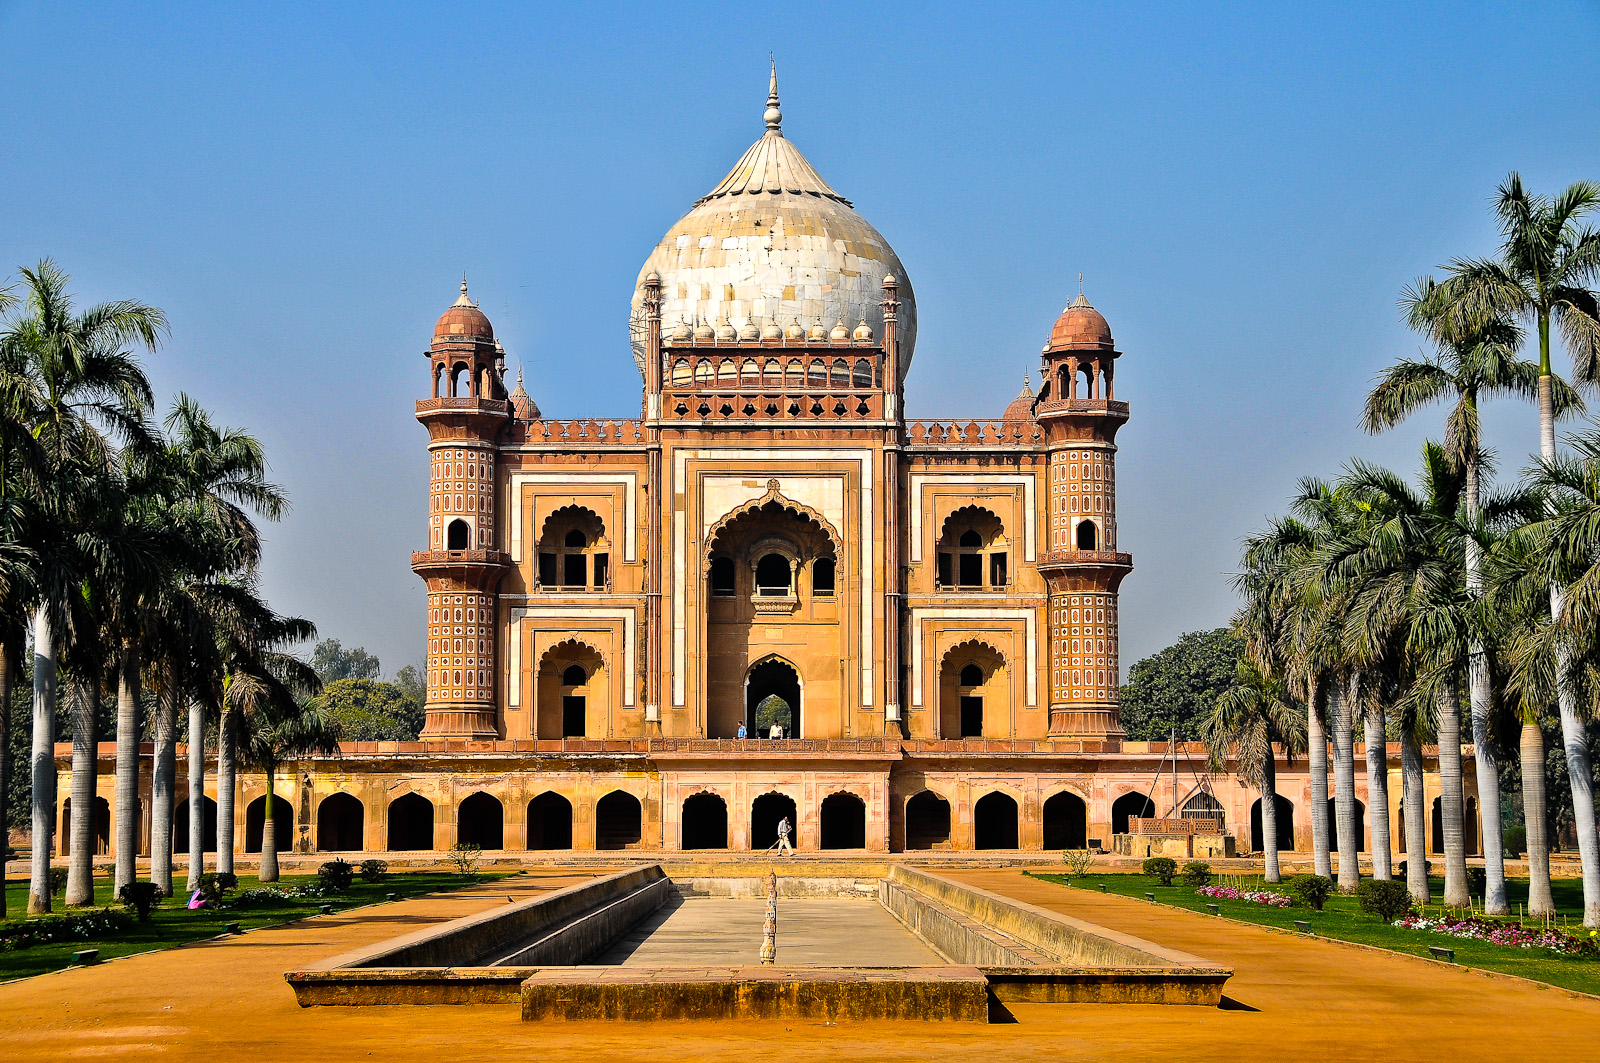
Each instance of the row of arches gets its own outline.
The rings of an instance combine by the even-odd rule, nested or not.
[[[905,806],[905,846],[907,850],[949,848],[951,841],[952,813],[950,802],[930,789],[911,795]],[[980,850],[1004,850],[1019,848],[1019,805],[1011,795],[1001,791],[993,791],[978,798],[973,807],[973,846]],[[1078,795],[1064,791],[1049,797],[1042,806],[1043,848],[1048,849],[1083,848],[1087,843],[1087,806]]]
[[[726,799],[715,792],[703,791],[687,797],[681,807],[680,846],[686,850],[721,850],[730,848],[729,815]],[[860,796],[849,792],[836,792],[824,798],[819,808],[820,848],[824,850],[862,849],[866,847],[866,803]],[[786,817],[793,831],[798,831],[799,818],[795,802],[789,795],[773,792],[758,796],[751,804],[749,841],[751,850],[764,850],[777,845],[779,822]]]
[[[881,371],[872,359],[857,359],[852,362],[844,358],[824,359],[770,359],[705,357],[696,359],[680,358],[674,361],[669,372],[670,387],[682,388],[691,386],[795,391],[822,388],[833,389],[842,388],[865,389],[881,387]]]

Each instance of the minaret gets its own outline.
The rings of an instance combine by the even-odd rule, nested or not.
[[[429,609],[425,738],[496,738],[499,733],[496,692],[496,588],[510,557],[499,550],[496,522],[497,442],[512,412],[503,381],[503,356],[488,319],[470,298],[463,278],[459,297],[438,321],[429,351],[433,397],[417,402],[417,417],[430,432],[429,548],[412,554],[412,568],[427,584]]]
[[[1049,457],[1049,504],[1048,547],[1037,564],[1048,584],[1050,648],[1050,736],[1120,740],[1124,733],[1118,718],[1119,665],[1117,603],[1119,584],[1132,567],[1131,555],[1117,551],[1115,492],[1115,434],[1128,417],[1128,405],[1113,398],[1115,347],[1107,322],[1080,293],[1058,318],[1043,352],[1044,385],[1035,408],[1035,417],[1044,430]]]

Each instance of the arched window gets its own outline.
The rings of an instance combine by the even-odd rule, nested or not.
[[[789,559],[781,554],[769,553],[762,557],[756,565],[755,578],[758,595],[769,596],[788,595],[791,591],[792,574]]]
[[[447,529],[447,549],[451,551],[462,551],[470,548],[471,529],[467,522],[461,519],[455,519],[450,522]]]
[[[538,559],[538,583],[541,590],[603,590],[609,587],[609,553],[605,539],[604,526],[598,515],[586,507],[573,505],[561,508],[547,518],[541,535]]]
[[[961,686],[968,687],[982,686],[984,680],[983,671],[977,664],[968,664],[962,668],[959,674],[959,682]]]
[[[1084,519],[1079,522],[1076,529],[1076,541],[1078,550],[1093,551],[1098,549],[1098,539],[1096,523],[1092,520]]]
[[[1008,584],[1008,558],[1003,527],[998,517],[987,508],[970,506],[957,511],[947,519],[938,547],[936,581],[938,587],[967,589],[1002,588]]]
[[[710,576],[712,595],[720,597],[729,597],[734,595],[736,590],[736,567],[732,558],[724,556],[716,556],[711,559]]]
[[[848,363],[842,359],[837,359],[832,363],[830,383],[834,387],[845,387],[849,385],[850,376]]]
[[[825,387],[827,382],[827,370],[825,362],[813,360],[808,364],[807,377],[808,382],[811,387]]]
[[[472,377],[469,367],[463,362],[458,362],[451,368],[449,390],[450,397],[468,397],[472,384]]]
[[[762,366],[762,383],[765,388],[774,389],[781,387],[783,367],[781,363],[776,360],[769,360]]]
[[[671,383],[675,386],[687,386],[691,381],[691,369],[687,360],[679,359],[674,363],[671,373]]]
[[[854,365],[852,385],[856,388],[869,388],[873,386],[873,374],[871,362],[861,358]]]
[[[832,597],[835,593],[835,561],[831,558],[817,558],[812,564],[812,590],[814,595],[820,597]]]
[[[562,672],[562,738],[581,738],[586,736],[587,710],[587,691],[588,673],[581,665],[573,664]]]

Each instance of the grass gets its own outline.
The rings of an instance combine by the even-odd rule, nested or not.
[[[1024,872],[1037,878],[1097,892],[1103,882],[1107,893],[1143,900],[1146,892],[1156,895],[1157,902],[1204,913],[1208,904],[1216,904],[1223,917],[1293,931],[1296,920],[1308,921],[1317,936],[1371,945],[1410,955],[1429,956],[1429,945],[1454,949],[1457,964],[1512,975],[1600,996],[1600,961],[1562,956],[1544,949],[1523,949],[1425,931],[1401,929],[1360,911],[1353,896],[1332,894],[1321,913],[1302,907],[1280,908],[1197,895],[1193,889],[1178,882],[1168,888],[1141,874],[1093,874],[1068,881],[1067,875]],[[1557,880],[1551,884],[1558,910],[1578,914],[1570,919],[1573,930],[1581,924],[1582,884],[1576,880]],[[1213,883],[1287,892],[1279,886],[1265,884],[1259,876],[1241,879],[1220,877]],[[1527,903],[1528,882],[1508,879],[1508,890],[1514,911],[1518,902]],[[1442,896],[1443,879],[1430,879],[1433,896]],[[1444,914],[1443,906],[1429,905],[1428,914]]]
[[[26,948],[0,951],[0,982],[27,977],[69,967],[72,952],[87,948],[98,948],[101,960],[173,947],[222,935],[228,924],[239,923],[242,930],[281,924],[319,913],[321,905],[328,904],[338,911],[386,901],[391,892],[401,899],[458,889],[476,882],[500,878],[503,874],[391,873],[380,883],[365,883],[358,877],[347,892],[333,896],[299,898],[277,905],[189,910],[186,892],[166,899],[152,911],[150,921],[100,937],[34,945]],[[6,882],[7,912],[16,923],[26,911],[28,884],[24,879]],[[95,907],[122,908],[112,897],[112,885],[108,877],[96,876]],[[277,887],[314,885],[316,875],[283,875]],[[82,913],[93,909],[66,909],[58,893],[53,899],[53,915]],[[262,886],[255,876],[240,875],[239,890]],[[182,888],[181,871],[175,881]]]

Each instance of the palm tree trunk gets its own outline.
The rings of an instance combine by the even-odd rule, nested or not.
[[[154,762],[152,782],[151,843],[151,881],[168,897],[173,891],[172,835],[175,794],[175,750],[177,734],[176,713],[176,693],[169,684],[158,696],[154,736]]]
[[[1486,915],[1507,915],[1509,908],[1505,877],[1499,782],[1498,753],[1489,732],[1489,719],[1492,709],[1491,681],[1486,651],[1481,641],[1473,640],[1469,646],[1469,697],[1475,772],[1481,825],[1480,834],[1486,873],[1484,907]],[[1475,539],[1468,539],[1465,552],[1466,572],[1469,595],[1475,599],[1482,595],[1484,587],[1481,550]],[[1480,517],[1479,460],[1475,454],[1466,464],[1466,502],[1468,514],[1475,527]]]
[[[113,896],[119,896],[122,887],[136,881],[138,852],[140,749],[142,733],[139,654],[135,647],[125,644],[118,679],[118,701],[115,794],[116,805],[114,885]]]
[[[200,878],[204,873],[205,831],[204,803],[205,749],[205,705],[198,697],[190,697],[186,752],[188,772],[189,848],[186,890],[191,893],[198,888]]]
[[[279,869],[274,814],[275,795],[274,790],[275,765],[266,765],[266,789],[264,801],[265,818],[263,822],[262,849],[258,878],[262,882],[277,882],[279,878]]]
[[[1407,865],[1407,885],[1412,896],[1418,903],[1426,903],[1430,896],[1427,868],[1427,860],[1424,767],[1421,753],[1415,734],[1409,726],[1401,731],[1402,763],[1402,809],[1406,839]]]
[[[10,757],[9,752],[12,719],[10,701],[13,682],[16,644],[14,636],[7,624],[0,636],[0,921],[4,921],[8,913],[5,884],[6,878],[9,826]]]
[[[1332,878],[1327,811],[1328,797],[1328,746],[1317,684],[1313,683],[1307,705],[1307,732],[1311,814],[1315,875]]]
[[[1375,700],[1366,710],[1364,725],[1365,750],[1368,785],[1368,816],[1371,834],[1371,854],[1374,879],[1385,881],[1392,879],[1390,819],[1387,780],[1386,720],[1383,706]]]
[[[46,605],[40,605],[33,614],[34,661],[33,674],[33,730],[31,756],[31,853],[29,914],[43,914],[52,911],[49,875],[53,841],[57,777],[54,754],[56,699],[56,648],[51,618]]]
[[[1453,678],[1442,683],[1437,699],[1437,727],[1438,757],[1441,791],[1441,812],[1445,859],[1445,879],[1444,904],[1453,907],[1467,907],[1470,903],[1470,894],[1467,887],[1463,824],[1464,812],[1460,726],[1459,688]]]
[[[69,871],[64,903],[70,907],[91,906],[94,901],[93,866],[97,787],[97,717],[99,684],[89,677],[77,676],[71,684],[73,723],[71,774],[71,799]]]
[[[1557,644],[1558,704],[1563,746],[1568,770],[1577,838],[1583,877],[1584,917],[1583,925],[1587,928],[1600,928],[1600,836],[1597,832],[1593,780],[1585,726],[1570,682],[1565,678],[1571,665],[1569,650]],[[1552,616],[1559,616],[1564,608],[1565,591],[1560,588],[1552,588]]]
[[[1564,751],[1568,768],[1583,876],[1584,927],[1600,928],[1600,837],[1597,833],[1592,776],[1584,725],[1568,675],[1570,664],[1568,651],[1557,646],[1558,704]],[[1547,313],[1540,316],[1541,369],[1539,401],[1541,454],[1547,463],[1556,457],[1552,383],[1548,372],[1549,318]],[[1553,587],[1551,594],[1551,619],[1558,621],[1563,610],[1565,595],[1564,587]]]
[[[1359,686],[1353,678],[1346,687],[1331,690],[1330,699],[1333,739],[1336,826],[1339,855],[1338,884],[1341,892],[1353,892],[1360,883],[1359,850],[1355,812],[1355,788],[1353,738],[1353,708]]]
[[[1551,889],[1549,856],[1550,852],[1545,774],[1545,745],[1543,735],[1537,721],[1525,719],[1522,726],[1519,752],[1530,886],[1529,891],[1528,914],[1535,917],[1554,916],[1556,912]]]
[[[234,732],[236,712],[224,706],[220,718],[217,760],[217,869],[219,873],[233,873],[234,823],[235,794],[237,778],[236,747]]]
[[[1269,742],[1261,773],[1263,783],[1261,808],[1262,840],[1265,862],[1264,877],[1268,883],[1279,883],[1281,878],[1278,843],[1275,774],[1275,755]]]

